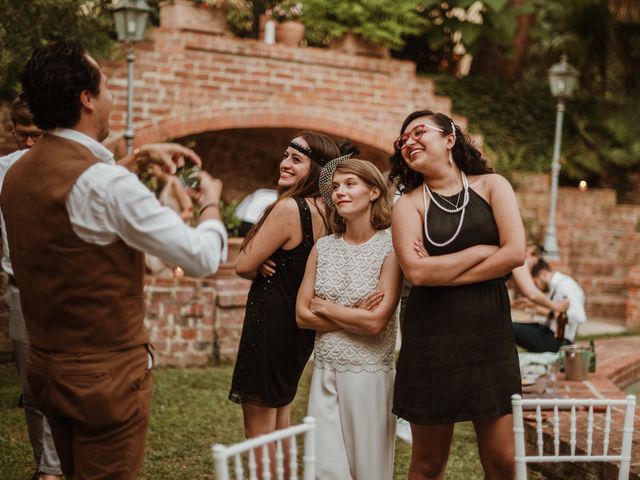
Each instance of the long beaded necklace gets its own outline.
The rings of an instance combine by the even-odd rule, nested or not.
[[[463,224],[466,208],[469,201],[469,187],[466,175],[461,170],[461,176],[463,187],[463,198],[462,205],[459,206],[455,205],[453,209],[448,208],[437,202],[426,182],[423,185],[424,221],[424,230],[427,241],[432,245],[436,247],[443,247],[448,245],[456,239],[460,232]],[[444,212],[453,214],[454,213],[462,212],[458,226],[452,237],[444,242],[440,243],[433,241],[430,236],[428,231],[427,212],[427,195],[429,195],[431,202]]]

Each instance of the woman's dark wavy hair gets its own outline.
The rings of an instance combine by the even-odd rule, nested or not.
[[[310,159],[311,166],[309,172],[306,176],[291,187],[287,188],[278,188],[278,199],[266,209],[259,221],[253,226],[244,239],[241,249],[244,250],[254,237],[263,224],[265,220],[277,203],[287,198],[295,197],[308,198],[320,198],[319,181],[321,170],[321,165]],[[302,137],[307,143],[312,151],[320,154],[326,164],[326,162],[341,155],[341,149],[345,142],[339,147],[334,140],[323,134],[311,131],[303,131],[292,138]],[[330,208],[321,200],[316,204],[321,214],[326,230],[331,233],[330,221]],[[349,146],[343,148],[351,148],[353,147],[350,143]]]
[[[455,131],[456,141],[452,149],[453,160],[460,170],[469,175],[473,175],[493,173],[493,169],[487,165],[487,160],[483,158],[481,152],[473,146],[468,135],[461,130],[459,126],[455,125]],[[388,179],[395,183],[399,191],[406,194],[422,184],[424,180],[421,174],[410,169],[404,160],[400,151],[394,144],[394,154],[389,158],[390,168]],[[420,110],[412,113],[405,119],[400,130],[400,136],[404,133],[407,126],[415,119],[421,117],[429,117],[437,126],[443,130],[443,137],[452,133],[452,119],[446,115],[428,110]]]
[[[34,117],[34,123],[43,130],[74,127],[80,119],[81,109],[80,95],[82,91],[88,91],[95,96],[99,95],[101,75],[99,69],[88,60],[86,50],[79,42],[72,40],[64,40],[39,47],[35,50],[25,66],[20,78],[29,107]]]

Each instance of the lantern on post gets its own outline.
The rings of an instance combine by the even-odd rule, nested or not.
[[[127,63],[127,71],[128,75],[127,88],[127,120],[126,129],[124,134],[127,153],[131,153],[133,149],[134,132],[133,127],[133,93],[135,50],[134,51],[133,43],[143,40],[149,15],[152,10],[145,0],[120,0],[112,10],[118,41],[128,44]]]
[[[551,172],[550,202],[547,227],[544,242],[545,258],[556,261],[560,259],[556,230],[556,219],[558,188],[558,181],[560,169],[560,155],[562,135],[563,116],[565,109],[565,100],[571,98],[578,83],[578,71],[568,63],[566,55],[562,55],[559,63],[554,64],[548,71],[549,84],[551,93],[557,100],[555,136]]]

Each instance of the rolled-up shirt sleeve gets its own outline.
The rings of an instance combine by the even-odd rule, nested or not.
[[[81,175],[70,193],[67,203],[71,222],[77,234],[87,242],[106,244],[119,238],[134,249],[157,256],[169,264],[180,266],[187,275],[200,277],[215,274],[221,262],[226,260],[227,248],[227,234],[223,224],[217,220],[206,220],[194,228],[185,224],[177,212],[161,205],[154,195],[131,173],[121,167],[96,163]]]

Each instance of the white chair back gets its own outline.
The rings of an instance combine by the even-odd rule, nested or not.
[[[306,416],[303,424],[293,426],[228,446],[217,444],[213,445],[212,449],[216,476],[216,480],[248,479],[254,480],[315,480],[315,468],[316,464],[315,447],[315,436],[316,426],[314,417]],[[298,455],[296,441],[296,436],[304,434],[303,469],[303,475],[299,477]],[[288,458],[289,476],[285,479],[285,455],[283,442],[289,438]],[[275,444],[275,470],[271,466],[271,456],[269,452],[271,444]],[[259,451],[262,474],[260,479],[258,477],[258,462],[255,451]],[[229,467],[229,461],[232,457],[233,459],[232,476]],[[245,463],[247,468],[249,477],[245,477]],[[243,463],[243,454],[246,454],[247,461]],[[272,478],[272,471],[276,472],[276,479]]]
[[[636,396],[630,395],[623,399],[524,399],[519,395],[512,395],[514,429],[516,473],[517,480],[527,480],[527,463],[548,462],[620,462],[618,480],[625,480],[629,478],[631,459],[633,428]],[[527,456],[525,446],[524,410],[530,410],[535,419],[535,433],[537,452]],[[612,428],[612,410],[624,412],[620,453],[613,453],[610,443]],[[569,435],[569,452],[560,449],[560,433],[568,429]],[[551,429],[553,441],[553,452],[544,452],[544,437],[549,434]],[[550,410],[551,416],[550,428],[544,429],[543,410]],[[569,411],[568,424],[561,425],[560,409]],[[586,433],[586,441],[576,449],[578,436]],[[594,429],[602,432],[602,441],[594,442]],[[579,430],[578,425],[584,426],[584,418],[577,419],[586,415],[586,427]]]

